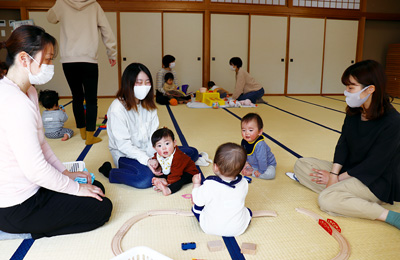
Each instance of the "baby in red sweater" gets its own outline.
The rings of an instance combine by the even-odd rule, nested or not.
[[[179,149],[176,143],[173,132],[167,128],[161,128],[154,132],[151,138],[152,144],[156,151],[154,157],[149,161],[149,165],[154,169],[154,175],[152,182],[155,190],[160,191],[166,196],[174,193],[181,189],[183,185],[187,184],[192,182],[192,177],[199,173],[199,172],[193,160]]]

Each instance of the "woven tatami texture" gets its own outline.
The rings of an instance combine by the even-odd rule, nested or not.
[[[254,108],[208,109],[195,109],[180,105],[170,108],[188,144],[209,155],[213,159],[216,148],[224,142],[241,142],[240,118],[251,111],[261,115],[264,122],[264,133],[273,139],[265,139],[276,157],[278,165],[275,180],[261,180],[253,178],[246,201],[246,206],[254,210],[272,210],[277,212],[277,217],[253,218],[248,230],[236,239],[239,246],[244,242],[257,244],[256,255],[244,255],[246,259],[332,259],[339,251],[338,243],[311,218],[296,211],[295,208],[306,208],[320,215],[325,219],[332,218],[340,225],[344,237],[349,241],[351,248],[351,259],[397,259],[400,254],[400,230],[382,222],[342,217],[332,217],[321,211],[317,204],[318,195],[285,176],[285,172],[292,171],[297,156],[310,157],[332,160],[334,150],[344,118],[344,98],[339,96],[326,97],[316,96],[300,96],[292,98],[282,97],[263,97],[269,105],[261,104]],[[84,160],[87,167],[106,188],[106,194],[113,202],[114,207],[112,216],[109,222],[101,228],[87,233],[40,239],[34,242],[25,259],[29,260],[38,259],[112,259],[111,241],[118,229],[130,218],[150,210],[169,209],[190,211],[191,201],[181,196],[191,193],[191,185],[184,186],[178,193],[165,197],[151,189],[141,190],[118,184],[111,184],[97,170],[104,161],[112,161],[108,148],[108,134],[103,130],[99,135],[104,141],[92,146]],[[122,240],[123,251],[141,245],[147,246],[173,259],[232,259],[226,247],[221,252],[209,252],[206,242],[223,239],[221,237],[204,234],[195,218],[189,217],[165,215],[148,217],[135,224]],[[85,146],[75,126],[72,111],[72,105],[67,105],[66,110],[70,118],[65,125],[77,132],[73,138],[65,142],[58,140],[47,140],[61,161],[75,161]],[[0,241],[0,259],[9,259],[19,246],[22,240]],[[158,113],[161,127],[165,126],[177,133],[166,107],[159,106]],[[104,116],[113,99],[99,99],[99,116]],[[195,250],[181,251],[181,242],[196,242],[197,246]],[[212,166],[201,168],[205,176],[212,174]],[[400,203],[384,207],[400,212]],[[176,133],[179,145],[183,142]],[[59,102],[63,104],[69,101],[64,99]],[[395,104],[396,108],[400,110],[400,104]],[[394,103],[400,103],[398,99]]]

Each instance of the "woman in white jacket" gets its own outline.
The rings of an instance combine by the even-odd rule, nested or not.
[[[111,183],[122,183],[137,188],[151,188],[154,169],[147,162],[154,156],[155,150],[152,145],[151,140],[152,135],[158,127],[159,123],[154,96],[153,80],[150,72],[145,65],[138,63],[133,63],[126,67],[121,80],[121,87],[118,91],[115,99],[110,106],[107,113],[107,131],[109,138],[109,147],[114,163],[117,168],[111,170],[111,163],[105,162],[99,170],[107,177]],[[195,161],[198,157],[198,151],[194,148],[184,146],[181,150],[191,157]]]

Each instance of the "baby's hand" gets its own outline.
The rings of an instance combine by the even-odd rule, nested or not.
[[[253,172],[253,168],[251,166],[247,161],[242,171],[242,174],[245,176],[251,176]]]
[[[148,165],[154,168],[155,170],[158,166],[158,161],[155,159],[149,159],[148,161]]]
[[[198,185],[201,184],[201,175],[199,174],[197,174],[192,177],[192,181],[194,185]]]
[[[254,175],[258,178],[261,174],[257,169],[255,172],[254,170]]]
[[[157,175],[158,176],[162,175],[161,169],[158,167],[159,165],[158,161],[155,159],[149,159],[147,164],[148,164],[149,169],[153,172],[153,174]]]

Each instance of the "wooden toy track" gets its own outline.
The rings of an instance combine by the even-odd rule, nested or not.
[[[194,216],[191,211],[169,210],[151,210],[141,214],[133,217],[126,221],[122,226],[117,232],[114,237],[112,241],[112,250],[115,256],[119,255],[124,252],[121,247],[121,241],[125,235],[133,225],[143,219],[151,216],[164,215],[171,215],[188,216],[186,217]],[[254,211],[252,217],[264,217],[268,216],[275,217],[277,216],[276,212],[272,211]]]
[[[320,224],[323,228],[327,230],[327,232],[333,236],[337,241],[339,243],[340,251],[332,260],[344,260],[349,258],[351,250],[350,251],[350,246],[347,240],[341,235],[340,230],[340,229],[336,223],[332,221],[333,225],[332,224],[328,218],[328,222],[325,222],[322,217],[315,213],[306,209],[302,208],[296,208],[296,211],[300,213],[304,214],[312,218],[316,221],[321,223],[322,222],[329,226],[329,227],[325,228],[324,226]]]

